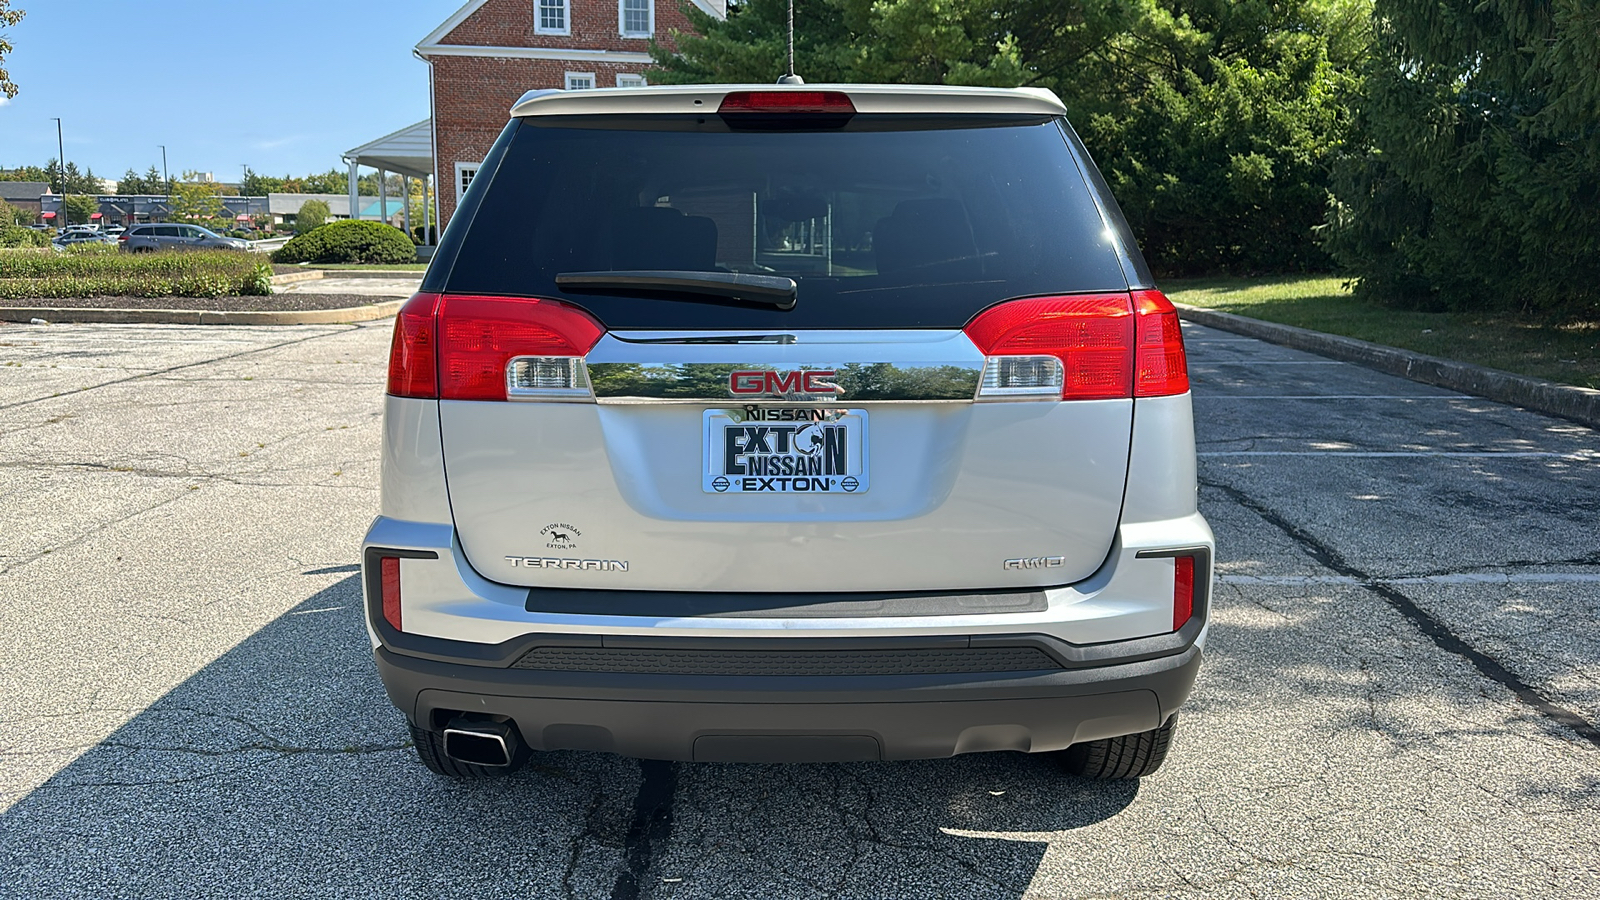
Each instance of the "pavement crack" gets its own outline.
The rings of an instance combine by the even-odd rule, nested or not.
[[[1296,543],[1307,555],[1326,568],[1354,580],[1362,588],[1382,599],[1441,650],[1464,659],[1484,676],[1512,692],[1524,703],[1548,719],[1570,730],[1583,740],[1600,750],[1600,728],[1572,711],[1553,702],[1497,660],[1474,647],[1450,630],[1445,624],[1392,585],[1385,583],[1347,561],[1338,551],[1245,492],[1227,484],[1202,478],[1199,483],[1220,491],[1240,506],[1248,509]]]
[[[323,338],[347,333],[360,326],[349,326],[276,343],[173,366],[163,369],[144,372],[88,386],[63,391],[47,396],[42,396],[0,405],[0,411],[7,410],[141,379],[158,377],[171,373],[271,350],[278,349]]]
[[[647,881],[658,850],[662,850],[670,837],[673,820],[673,807],[676,784],[676,770],[672,762],[660,760],[641,760],[642,779],[634,803],[634,814],[626,835],[624,850],[625,869],[614,885],[610,895],[611,900],[638,900]]]

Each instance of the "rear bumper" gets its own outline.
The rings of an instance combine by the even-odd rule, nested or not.
[[[596,750],[638,757],[692,761],[794,762],[937,758],[992,749],[1037,752],[1063,749],[1075,743],[1149,730],[1160,725],[1191,693],[1203,653],[1194,641],[1203,623],[1195,622],[1159,646],[1153,640],[1120,642],[1128,647],[1082,648],[1039,635],[944,640],[936,647],[978,647],[1036,651],[1054,668],[1028,672],[842,675],[719,675],[648,672],[532,670],[509,667],[529,651],[550,645],[534,635],[507,649],[504,660],[453,661],[435,654],[419,657],[382,645],[375,651],[379,672],[392,701],[417,724],[436,729],[459,713],[509,718],[531,748]],[[926,651],[929,642],[783,640],[759,639],[761,648],[787,652]],[[718,652],[747,643],[722,639],[714,641],[631,642],[617,651]],[[555,645],[568,650],[586,646],[603,658],[602,639],[587,641],[568,636]]]

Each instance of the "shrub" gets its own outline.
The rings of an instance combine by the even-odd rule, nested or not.
[[[270,269],[257,255],[231,251],[174,251],[135,255],[112,252],[66,253],[33,250],[0,253],[0,299],[115,296],[184,296],[211,297],[270,293]]]
[[[303,233],[311,231],[326,223],[330,215],[329,208],[325,202],[318,200],[308,200],[303,203],[296,215],[295,228],[297,232]]]
[[[49,237],[45,232],[37,230],[0,222],[0,247],[20,247],[24,248],[37,247],[46,247],[49,243]]]
[[[371,221],[345,220],[331,223],[294,237],[272,255],[273,262],[282,263],[355,263],[378,264],[406,263],[415,261],[415,247],[405,233],[387,224]]]

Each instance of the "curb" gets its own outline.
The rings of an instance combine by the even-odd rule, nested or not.
[[[1240,316],[1206,308],[1178,305],[1180,319],[1232,332],[1374,369],[1378,371],[1575,421],[1593,428],[1600,428],[1600,390],[1572,386],[1354,339]]]
[[[357,307],[290,311],[229,311],[95,308],[50,308],[0,307],[0,321],[28,323],[37,318],[49,323],[179,324],[186,325],[285,325],[350,324],[386,318],[395,315],[405,300],[390,300]]]
[[[290,284],[304,281],[319,280],[326,276],[322,270],[307,270],[309,271],[279,274],[275,274],[270,277],[270,283],[274,285]]]
[[[395,271],[375,270],[345,270],[317,269],[304,273],[310,277],[342,279],[346,278],[361,279],[382,279],[415,280],[420,282],[425,273],[420,271],[409,271],[399,270]],[[299,275],[302,273],[292,273],[292,275]]]

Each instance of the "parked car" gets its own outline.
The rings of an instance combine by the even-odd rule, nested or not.
[[[114,238],[94,230],[66,230],[51,240],[52,245],[60,249],[78,244],[93,243],[110,244],[115,242]]]
[[[240,239],[222,236],[200,226],[170,223],[134,225],[117,238],[121,249],[130,252],[147,252],[163,249],[229,249],[242,250],[249,249],[249,242]]]
[[[996,749],[1056,754],[1068,772],[1099,778],[1143,777],[1161,765],[1202,660],[1212,576],[1213,535],[1197,508],[1193,420],[1181,326],[1055,95],[1039,89],[856,85],[642,88],[524,95],[466,194],[421,285],[395,321],[385,404],[380,511],[363,544],[365,607],[381,680],[409,723],[422,763],[444,776],[481,777],[510,772],[536,751],[578,749],[677,760],[781,762],[935,758]]]

